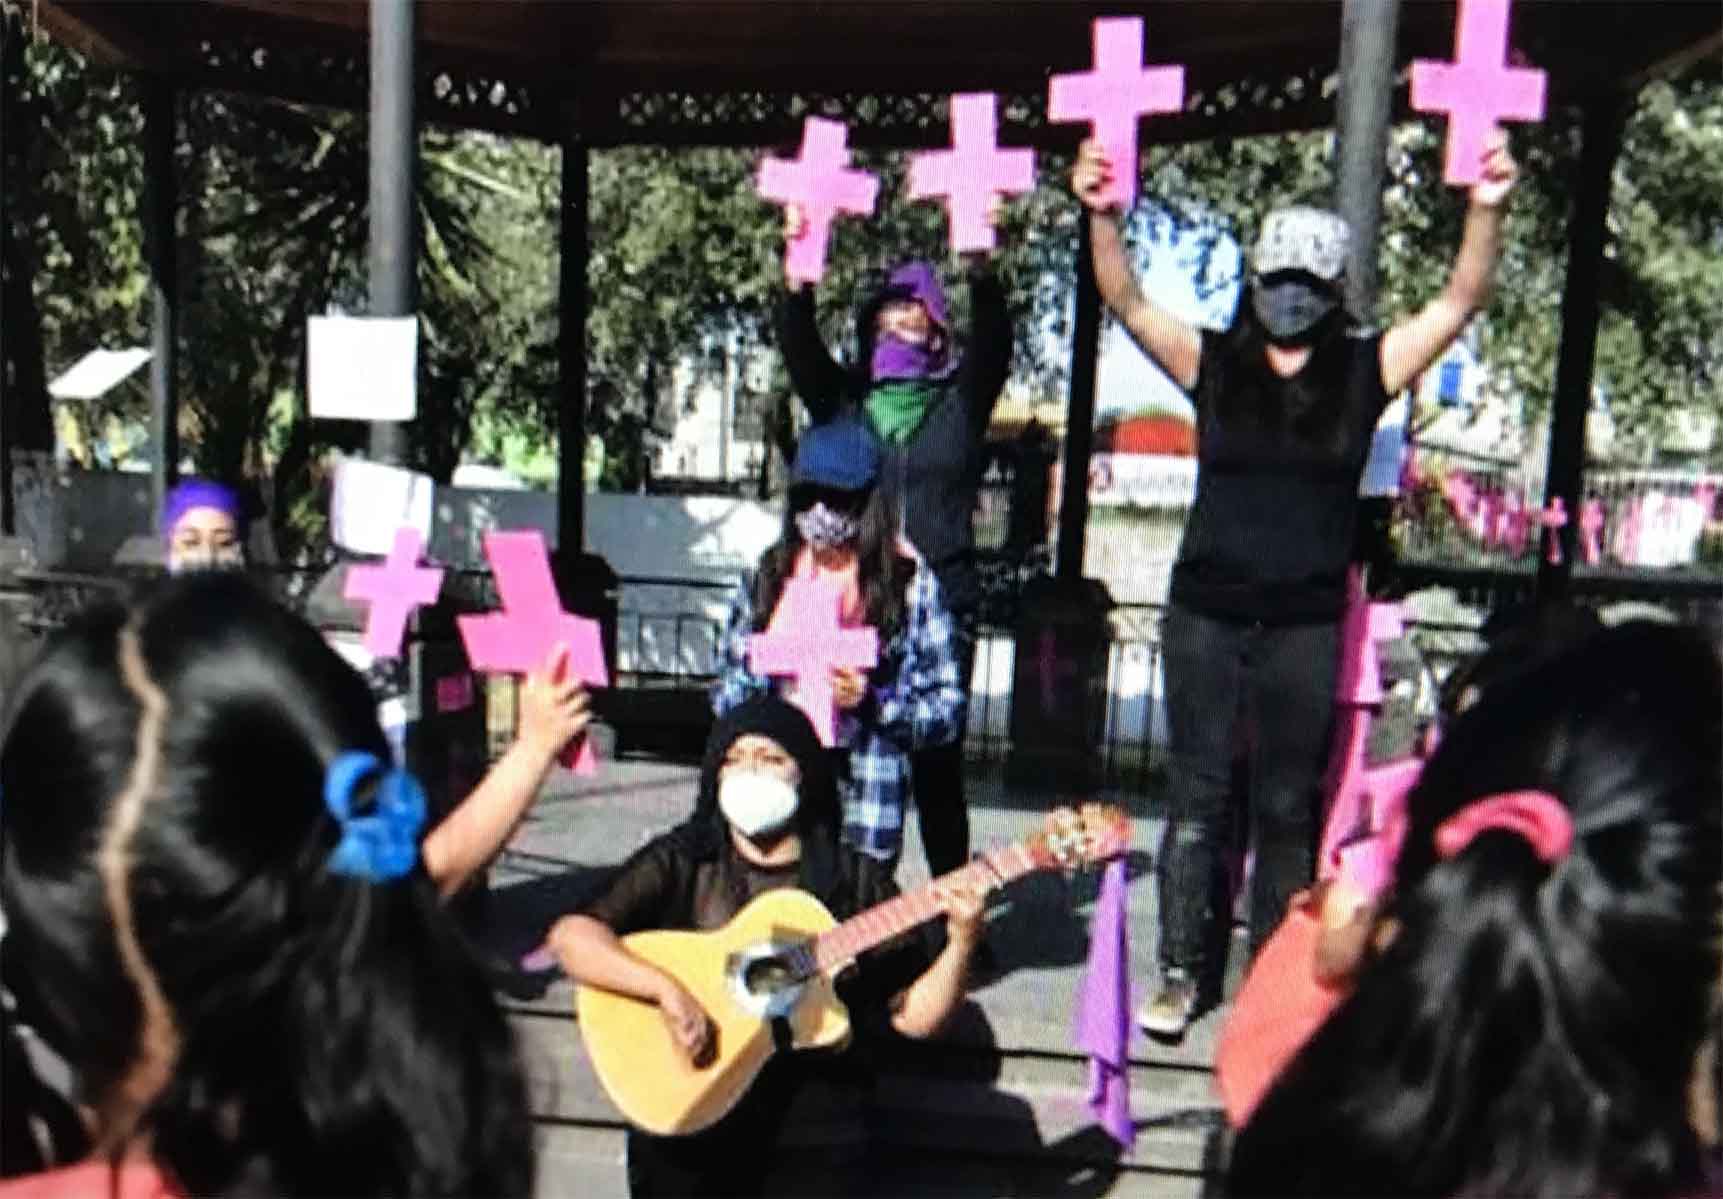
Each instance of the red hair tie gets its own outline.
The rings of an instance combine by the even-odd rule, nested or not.
[[[1435,840],[1438,855],[1443,859],[1451,859],[1463,851],[1482,831],[1505,830],[1523,837],[1545,863],[1552,864],[1567,855],[1573,843],[1574,831],[1568,810],[1552,793],[1539,790],[1523,790],[1496,794],[1471,802],[1445,821],[1436,829]]]

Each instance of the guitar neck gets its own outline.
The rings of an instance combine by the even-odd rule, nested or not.
[[[866,910],[816,938],[812,946],[815,965],[825,974],[876,946],[921,925],[942,913],[933,888],[942,884],[971,888],[983,893],[1039,869],[1025,844],[1020,842],[989,853],[923,887]]]

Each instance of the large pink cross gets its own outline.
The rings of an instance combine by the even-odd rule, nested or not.
[[[1459,0],[1455,61],[1415,60],[1411,67],[1410,104],[1418,111],[1449,113],[1443,180],[1456,186],[1478,183],[1488,137],[1502,120],[1535,121],[1542,118],[1545,106],[1546,75],[1542,70],[1505,67],[1509,0]]]
[[[823,578],[798,576],[788,579],[766,631],[750,637],[749,666],[756,674],[794,678],[792,701],[807,714],[824,746],[835,745],[836,722],[831,673],[836,666],[870,669],[878,663],[878,637],[874,628],[844,628],[840,621],[843,592],[837,584]]]
[[[1053,76],[1049,84],[1048,119],[1056,122],[1090,120],[1094,138],[1103,145],[1115,173],[1108,200],[1116,199],[1127,211],[1136,203],[1138,169],[1137,137],[1139,117],[1148,113],[1179,111],[1184,103],[1184,70],[1181,65],[1143,69],[1143,22],[1141,18],[1098,18],[1093,24],[1093,71]]]
[[[843,123],[810,116],[805,120],[800,155],[795,161],[768,157],[761,162],[757,184],[760,196],[782,204],[797,204],[803,212],[804,224],[800,234],[787,242],[786,271],[790,278],[814,283],[822,278],[832,219],[841,212],[865,216],[873,211],[878,188],[877,178],[864,172],[848,168],[847,132]]]
[[[399,658],[408,618],[416,608],[436,603],[445,573],[442,569],[418,566],[423,547],[423,536],[416,527],[404,526],[397,530],[391,551],[381,565],[353,565],[348,568],[343,594],[348,600],[368,602],[369,608],[363,642],[367,650],[379,658]]]
[[[997,234],[986,218],[994,195],[1032,191],[1035,185],[1034,152],[1028,149],[1001,150],[996,143],[996,96],[986,93],[968,93],[950,97],[951,149],[914,155],[908,171],[908,195],[910,200],[946,196],[952,249],[959,252],[993,250]]]
[[[536,530],[506,532],[493,530],[484,534],[484,546],[502,603],[501,611],[456,618],[473,669],[484,672],[526,674],[543,666],[558,643],[567,645],[569,652],[569,670],[584,683],[601,687],[609,683],[598,622],[568,613],[562,607],[554,585],[543,535]],[[596,759],[587,736],[565,748],[560,760],[578,773],[590,774],[596,771]]]

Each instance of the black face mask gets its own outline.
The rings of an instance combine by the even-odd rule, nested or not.
[[[1302,274],[1282,274],[1252,281],[1251,300],[1254,313],[1269,339],[1277,345],[1290,346],[1306,345],[1314,342],[1327,321],[1339,308],[1339,299],[1334,289]]]

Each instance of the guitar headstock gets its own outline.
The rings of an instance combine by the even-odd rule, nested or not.
[[[1077,808],[1063,807],[1051,811],[1045,819],[1044,828],[1025,841],[1029,853],[1038,868],[1070,871],[1086,865],[1102,862],[1126,853],[1130,842],[1130,822],[1128,814],[1120,806],[1086,802]]]

